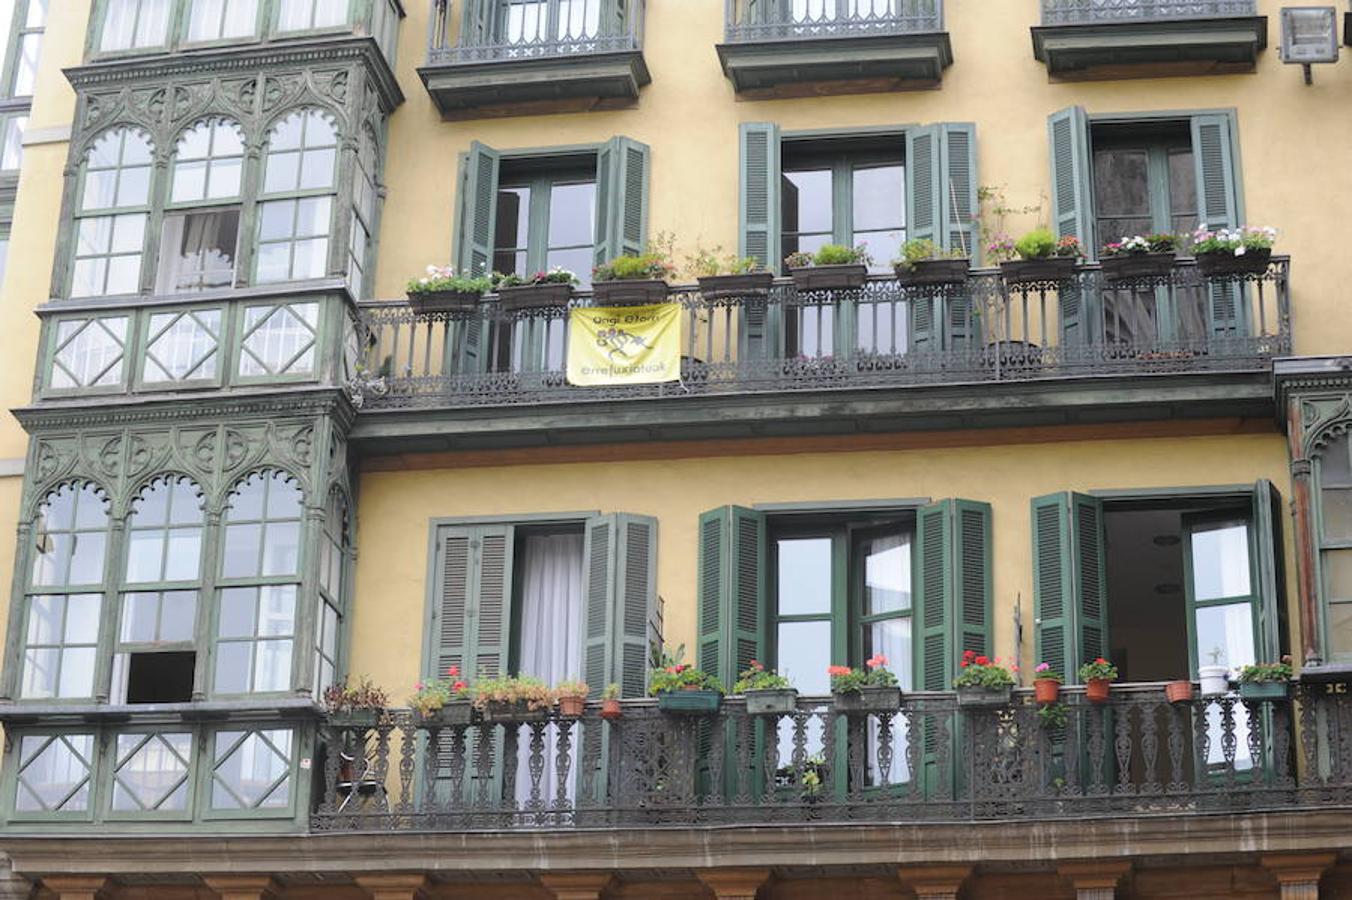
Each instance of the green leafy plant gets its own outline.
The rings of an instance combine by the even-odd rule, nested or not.
[[[856,692],[867,687],[898,687],[898,680],[895,674],[887,668],[888,660],[886,656],[880,653],[876,653],[866,661],[864,667],[857,670],[847,666],[833,665],[828,667],[827,672],[830,676],[831,692],[838,694]]]
[[[553,692],[556,697],[586,697],[591,689],[588,684],[579,680],[566,680],[561,682],[555,687]]]
[[[1294,676],[1291,656],[1283,656],[1278,663],[1260,663],[1242,666],[1239,671],[1237,678],[1242,683],[1283,683],[1291,681]]]
[[[901,248],[901,256],[892,262],[895,267],[910,270],[914,269],[917,263],[933,260],[964,258],[965,254],[960,249],[946,250],[930,239],[912,239],[904,243]]]
[[[437,711],[455,700],[471,699],[470,685],[462,676],[458,666],[450,666],[447,671],[447,677],[426,682],[420,681],[414,685],[414,694],[406,701],[410,707],[422,715],[428,715]]]
[[[800,252],[789,255],[785,261],[788,268],[804,268],[814,266],[839,265],[871,265],[873,261],[864,243],[854,247],[836,244],[826,244],[814,254]]]
[[[578,276],[569,270],[560,267],[556,267],[547,271],[537,272],[528,276],[522,276],[515,273],[502,274],[496,273],[492,276],[494,288],[506,288],[552,284],[561,284],[576,285],[580,283]]]
[[[758,661],[752,660],[746,670],[742,672],[733,687],[733,693],[740,694],[755,690],[772,690],[787,689],[792,687],[789,679],[766,667]]]
[[[1064,677],[1062,673],[1051,668],[1050,664],[1046,662],[1042,662],[1037,665],[1034,670],[1034,680],[1047,680],[1054,681],[1059,684],[1064,684]]]
[[[1151,253],[1171,253],[1175,251],[1178,243],[1175,235],[1164,233],[1156,233],[1148,235],[1134,235],[1104,244],[1100,252],[1100,257],[1109,257],[1146,254]]]
[[[1019,257],[1026,260],[1051,258],[1055,252],[1057,239],[1049,229],[1039,228],[1026,233],[1015,242],[1014,248]]]
[[[765,268],[756,257],[740,257],[730,253],[724,253],[721,245],[709,249],[697,244],[695,251],[686,257],[686,270],[697,277],[715,277],[725,275],[742,275],[763,272]]]
[[[601,696],[601,700],[619,700],[621,695],[621,686],[617,683],[609,683],[603,690]]]
[[[1119,674],[1117,668],[1103,657],[1099,657],[1081,666],[1078,672],[1081,681],[1100,680],[1115,681]]]
[[[674,276],[676,269],[666,260],[650,253],[638,256],[620,256],[593,269],[593,281],[598,282],[625,280],[665,280]]]
[[[389,707],[390,700],[387,692],[373,683],[369,678],[363,676],[353,685],[349,685],[347,677],[327,687],[323,693],[322,701],[325,708],[331,713],[337,713],[364,710],[382,710]]]
[[[1271,227],[1243,226],[1238,228],[1211,230],[1202,225],[1192,234],[1192,250],[1195,255],[1216,254],[1242,256],[1250,251],[1269,250],[1273,247],[1278,233],[1276,229]]]
[[[701,670],[683,662],[685,648],[682,644],[674,654],[662,653],[658,666],[651,671],[649,681],[649,691],[651,695],[686,689],[715,690],[722,694],[723,688],[717,679]]]
[[[443,292],[469,293],[482,295],[492,289],[494,280],[489,276],[475,276],[459,273],[452,267],[428,266],[424,276],[410,280],[406,288],[407,292],[415,294]]]
[[[1036,711],[1041,724],[1045,728],[1062,728],[1067,724],[1068,712],[1066,705],[1062,703],[1041,704]]]
[[[1018,671],[1016,666],[1006,666],[1002,660],[998,658],[993,660],[985,655],[978,654],[971,650],[966,650],[960,663],[961,673],[953,682],[953,687],[958,689],[969,688],[982,688],[995,689],[1011,687],[1015,684],[1014,671]]]
[[[499,676],[479,680],[473,688],[473,705],[481,711],[491,704],[512,705],[524,705],[530,712],[553,707],[555,700],[554,695],[541,679],[530,676]]]
[[[1036,214],[1040,223],[1044,221],[1042,215],[1045,196],[1038,203],[1018,207],[1009,205],[1003,186],[982,185],[978,187],[978,208],[976,218],[978,236],[990,262],[997,264],[1013,260],[1016,256],[1013,239],[1008,235],[1007,219],[1010,215],[1023,216]]]

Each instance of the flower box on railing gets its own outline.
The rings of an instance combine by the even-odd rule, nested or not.
[[[566,307],[573,295],[573,285],[564,283],[546,283],[542,284],[499,288],[498,297],[503,311],[514,311],[530,309],[561,308]]]
[[[1074,276],[1079,259],[1072,256],[1007,261],[1000,264],[1001,273],[1006,284],[1059,283],[1071,280]]]
[[[1166,278],[1171,275],[1176,261],[1176,255],[1172,253],[1131,253],[1103,257],[1100,262],[1104,279],[1109,282],[1139,280],[1154,278]]]
[[[918,261],[910,268],[899,266],[894,267],[896,278],[900,286],[939,286],[965,283],[969,275],[970,260],[965,258],[933,259]]]
[[[650,305],[666,302],[671,286],[665,280],[633,279],[620,279],[622,280],[598,281],[593,284],[593,291],[595,299],[599,305]]]
[[[796,708],[798,695],[796,689],[790,688],[770,689],[748,690],[744,696],[748,714],[753,715],[791,714]]]
[[[1012,687],[1006,686],[997,688],[987,687],[969,687],[959,688],[956,692],[958,706],[977,707],[993,707],[1010,705]]]
[[[867,268],[864,264],[850,263],[848,264],[818,265],[790,268],[790,274],[798,291],[853,289],[862,287],[867,277]]]
[[[480,712],[481,720],[487,723],[515,723],[545,721],[549,718],[550,710],[546,707],[532,709],[527,701],[499,702],[490,701],[482,705]]]
[[[415,313],[421,314],[443,312],[472,311],[477,307],[482,295],[474,292],[452,291],[411,291],[407,294],[409,305]]]
[[[687,690],[667,691],[657,694],[658,708],[664,712],[679,715],[709,715],[717,712],[723,696],[716,690]]]
[[[427,727],[440,727],[471,724],[474,720],[475,710],[470,700],[453,700],[435,711],[415,716],[418,724]]]
[[[1266,272],[1271,259],[1271,248],[1265,249],[1252,249],[1237,257],[1231,252],[1198,254],[1196,258],[1199,273],[1204,277],[1221,277],[1239,275],[1259,275]]]
[[[833,704],[837,711],[850,715],[895,712],[901,707],[901,692],[897,687],[877,686],[866,686],[856,690],[832,694]]]
[[[1239,696],[1245,700],[1277,700],[1286,699],[1289,693],[1289,682],[1239,682]]]
[[[357,709],[331,712],[328,716],[329,724],[335,727],[356,728],[370,729],[376,727],[384,713],[384,710],[370,709]]]
[[[722,299],[731,297],[764,296],[768,293],[773,283],[773,275],[768,272],[697,277],[697,282],[702,296],[706,299]]]

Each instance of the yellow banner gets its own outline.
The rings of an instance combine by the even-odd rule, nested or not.
[[[676,381],[680,376],[680,303],[665,303],[656,305],[618,307],[576,308],[571,311],[567,358],[567,380],[571,385],[586,386],[656,383]]]

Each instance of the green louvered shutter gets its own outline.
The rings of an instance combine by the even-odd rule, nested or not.
[[[967,500],[955,500],[953,533],[955,542],[953,583],[956,591],[954,616],[957,627],[956,656],[967,650],[983,654],[992,653],[991,626],[993,617],[991,579],[992,559],[991,534],[991,508],[989,504]],[[956,676],[957,658],[951,663],[950,670]]]
[[[1253,500],[1253,526],[1260,628],[1258,639],[1261,659],[1278,660],[1287,646],[1285,619],[1282,521],[1283,513],[1281,495],[1271,481],[1262,478],[1255,485]]]
[[[498,675],[507,670],[511,628],[513,530],[511,526],[443,527],[438,539],[437,594],[432,610],[433,626],[430,630],[436,641],[427,658],[435,662],[435,670],[426,674],[432,677],[443,677],[449,666],[456,665],[470,678]]]
[[[1088,121],[1084,109],[1077,106],[1058,111],[1049,117],[1048,126],[1051,164],[1052,206],[1054,226],[1058,236],[1076,236],[1090,258],[1096,258],[1097,248],[1094,238],[1094,220]],[[1093,323],[1095,319],[1090,296],[1075,286],[1063,289],[1058,294],[1061,335],[1063,344],[1093,343]]]
[[[743,123],[740,127],[739,228],[739,256],[756,258],[771,272],[780,273],[782,265],[782,194],[781,137],[779,127],[773,123]],[[739,349],[743,359],[778,357],[782,330],[782,310],[776,303],[762,305],[746,302],[739,305]]]
[[[698,666],[730,687],[750,661],[764,657],[764,568],[766,537],[764,516],[756,511],[740,507],[728,506],[706,512],[700,516],[698,612]]]
[[[463,162],[460,181],[460,213],[458,223],[457,269],[479,275],[491,271],[500,163],[498,152],[476,141],[471,147]]]
[[[916,657],[917,661],[914,683],[923,691],[941,691],[950,689],[953,650],[951,617],[953,589],[951,577],[951,500],[920,508],[917,514],[917,546],[916,595],[919,599],[920,626]]]
[[[1074,538],[1076,588],[1078,593],[1078,603],[1080,646],[1083,655],[1081,662],[1105,655],[1109,652],[1105,548],[1105,530],[1101,500],[1081,494],[1072,494],[1072,527]]]
[[[1033,536],[1035,647],[1036,663],[1044,662],[1073,680],[1072,663],[1078,654],[1070,651],[1069,636],[1072,627],[1069,603],[1072,596],[1068,507],[1067,495],[1059,493],[1035,498],[1032,502],[1032,532]]]
[[[908,240],[930,239],[942,245],[943,180],[940,167],[940,126],[930,125],[906,131],[905,140],[905,197]],[[931,296],[926,292],[916,297],[910,305],[911,324],[910,333],[911,349],[917,351],[932,351],[941,349],[941,329],[943,322],[943,300],[938,296]]]
[[[608,684],[618,680],[614,675],[612,648],[616,645],[614,609],[615,584],[612,575],[613,571],[616,523],[614,515],[591,518],[586,524],[584,559],[585,563],[583,592],[584,606],[583,647],[582,655],[583,665],[582,678],[588,683],[593,698],[597,698]]]
[[[599,265],[621,255],[637,255],[642,253],[646,243],[650,151],[648,146],[625,137],[614,137],[598,150],[595,262]]]
[[[1229,114],[1205,114],[1191,117],[1191,127],[1200,221],[1211,229],[1234,228],[1242,224],[1239,206],[1238,176],[1234,143],[1233,119]],[[1228,282],[1209,285],[1209,331],[1215,337],[1239,337],[1245,334],[1244,290],[1240,284]]]
[[[443,677],[451,666],[467,671],[470,657],[467,626],[468,622],[470,580],[470,534],[468,529],[449,529],[443,529],[438,539],[434,588],[435,594],[431,608],[432,621],[428,636],[432,642],[426,657],[429,662],[423,675],[429,678]]]
[[[978,205],[977,155],[975,127],[973,123],[944,123],[938,126],[941,137],[939,168],[943,178],[939,208],[942,212],[939,229],[943,246],[949,250],[962,250],[976,262],[979,258],[979,248],[974,226]]]
[[[584,677],[596,697],[610,682],[620,683],[625,698],[645,696],[652,627],[659,621],[656,588],[656,519],[622,513],[591,518],[586,525],[586,569],[584,573],[585,620],[584,635]]]

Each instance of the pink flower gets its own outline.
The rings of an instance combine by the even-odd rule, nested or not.
[[[425,686],[423,682],[420,681],[415,683],[415,691],[421,691],[425,689]]]
[[[835,676],[840,676],[852,674],[852,670],[850,667],[838,665],[832,665],[827,668],[828,675]]]
[[[447,673],[448,677],[456,677],[460,675],[460,670],[458,666],[453,665],[448,668]]]
[[[870,668],[877,668],[886,666],[888,661],[886,656],[881,653],[877,653],[873,657],[866,661],[866,665]]]
[[[1035,672],[1041,673],[1050,670],[1050,666],[1047,662],[1042,662],[1035,668]]]

